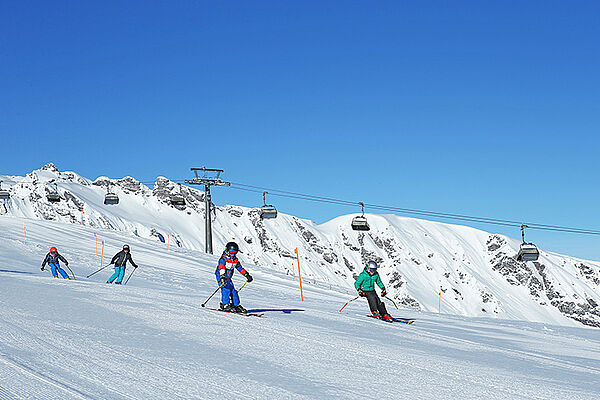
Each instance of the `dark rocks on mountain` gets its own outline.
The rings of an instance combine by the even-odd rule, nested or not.
[[[230,215],[238,218],[242,216],[244,212],[243,211],[240,207],[226,205],[225,208],[226,212]]]
[[[459,292],[456,288],[452,288],[452,289],[456,296],[460,297],[461,300],[465,300],[464,299],[460,291]],[[459,299],[457,298],[456,298],[457,300]]]
[[[488,303],[492,301],[493,297],[490,293],[483,291],[481,291],[480,294],[481,294],[481,298],[483,303]]]
[[[49,163],[42,167],[42,170],[54,172],[59,172],[58,168],[52,163]]]
[[[343,260],[345,265],[350,271],[354,271],[355,269],[355,267],[351,264],[349,260],[344,257],[343,256]]]
[[[405,296],[399,299],[398,299],[400,304],[420,310],[422,308],[419,302],[415,300],[415,299],[408,295],[405,295]]]
[[[576,263],[575,266],[580,272],[583,277],[597,285],[600,285],[600,278],[598,277],[598,273],[597,273],[589,266],[585,264],[581,263]]]
[[[76,197],[71,193],[68,191],[64,191],[63,195],[67,203],[71,203],[72,204],[76,207],[79,212],[83,211],[85,203]]]
[[[389,277],[389,284],[392,288],[397,289],[401,288],[405,283],[405,282],[401,274],[396,271],[394,271]]]
[[[330,264],[337,263],[338,259],[337,255],[335,253],[331,252],[327,252],[323,253],[323,259],[329,263]]]

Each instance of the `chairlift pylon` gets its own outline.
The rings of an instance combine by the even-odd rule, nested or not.
[[[266,202],[266,194],[268,194],[268,192],[264,191],[263,194],[263,205],[261,209],[260,215],[262,219],[273,219],[277,217],[277,212],[276,208],[272,205],[267,205]]]
[[[525,224],[521,225],[522,241],[519,251],[516,257],[517,261],[521,261],[525,262],[530,261],[537,261],[539,257],[539,251],[535,244],[526,242],[524,237],[525,235],[524,230],[529,227]]]
[[[361,205],[362,210],[362,214],[361,216],[357,216],[352,219],[351,226],[353,230],[358,231],[369,231],[370,229],[367,219],[364,215],[364,203],[360,201],[359,205]]]
[[[3,190],[1,187],[2,180],[1,182],[0,180],[0,200],[6,200],[10,198],[10,194],[8,190]]]
[[[181,187],[181,183],[179,186],[180,187],[180,191],[177,195],[177,193],[171,195],[170,198],[170,203],[175,206],[185,206],[186,204],[185,199],[182,193]]]
[[[116,194],[111,192],[110,189],[110,183],[109,181],[107,188],[107,194],[105,195],[104,204],[107,205],[114,205],[119,204],[119,198]]]
[[[55,187],[53,192],[49,192],[46,194],[47,200],[51,203],[56,203],[61,201],[61,199],[60,195],[58,191],[57,185],[55,182],[54,185]]]

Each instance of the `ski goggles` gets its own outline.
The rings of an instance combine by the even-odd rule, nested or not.
[[[366,270],[371,273],[377,272],[377,268],[366,267]]]
[[[230,250],[229,249],[228,254],[233,255],[235,255],[239,252],[235,250]]]

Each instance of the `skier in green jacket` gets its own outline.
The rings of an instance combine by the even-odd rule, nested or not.
[[[380,299],[375,291],[374,286],[375,282],[380,287],[382,296],[386,296],[386,290],[384,284],[383,284],[377,271],[378,266],[376,262],[371,260],[367,264],[364,269],[355,281],[355,287],[357,290],[359,295],[367,298],[371,312],[373,317],[382,319],[383,320],[391,322],[393,319],[387,312],[385,305]]]

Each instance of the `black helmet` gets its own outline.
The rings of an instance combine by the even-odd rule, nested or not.
[[[226,252],[230,252],[228,251],[233,250],[237,252],[239,251],[239,246],[234,242],[229,242],[226,244],[225,251]]]
[[[124,244],[126,245],[123,245],[123,250],[130,250],[130,248],[128,244]]]

